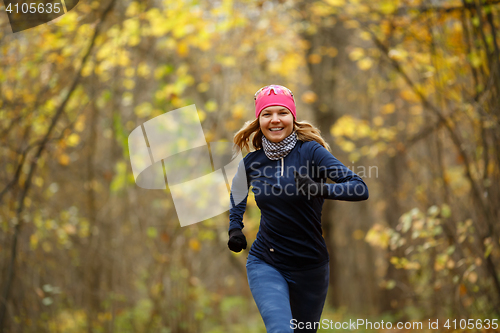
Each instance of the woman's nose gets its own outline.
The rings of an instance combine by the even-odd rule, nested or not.
[[[277,114],[273,114],[272,117],[271,122],[279,122],[279,118]]]

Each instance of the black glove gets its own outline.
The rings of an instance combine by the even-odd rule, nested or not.
[[[328,191],[329,189],[328,185],[322,182],[320,183],[314,181],[307,175],[302,175],[295,171],[294,170],[294,175],[297,188],[299,193],[308,197],[323,196],[328,195]]]
[[[229,237],[228,246],[231,251],[235,252],[239,252],[247,248],[247,243],[245,235],[242,233],[241,229],[231,229],[229,232]]]

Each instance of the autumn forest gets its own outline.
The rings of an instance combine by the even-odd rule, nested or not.
[[[358,332],[500,332],[500,161],[500,2],[496,0],[171,0],[81,0],[72,10],[50,22],[13,34],[5,9],[0,2],[0,333],[150,332],[169,333],[266,332],[248,285],[245,266],[248,249],[238,254],[228,250],[228,212],[189,226],[180,225],[170,189],[145,189],[137,186],[131,166],[128,136],[134,129],[150,119],[194,103],[207,141],[232,141],[236,131],[255,116],[253,94],[267,84],[281,84],[294,91],[298,117],[317,126],[338,160],[362,177],[371,192],[369,200],[357,203],[328,200],[322,210],[322,226],[330,257],[330,286],[322,318],[342,322],[361,318],[381,322],[424,322],[423,329],[389,330],[361,328]],[[246,238],[251,245],[259,229],[260,212],[251,194],[244,218]],[[438,329],[427,328],[428,321],[440,320]],[[456,320],[456,326],[444,327],[446,320]],[[325,333],[345,330],[322,329]]]

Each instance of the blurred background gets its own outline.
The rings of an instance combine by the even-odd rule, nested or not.
[[[363,178],[371,191],[368,202],[326,202],[323,211],[323,228],[331,258],[330,288],[323,318],[336,321],[362,318],[377,321],[417,321],[440,320],[440,332],[446,319],[491,319],[500,317],[500,97],[499,2],[495,0],[302,0],[259,1],[241,0],[195,0],[99,1],[81,0],[72,11],[52,22],[13,34],[3,5],[0,18],[0,332],[266,332],[246,281],[246,252],[235,254],[227,250],[228,213],[181,228],[168,190],[143,190],[135,184],[130,164],[127,138],[132,130],[153,117],[195,103],[207,141],[231,140],[245,121],[254,119],[253,93],[266,84],[280,84],[289,87],[296,96],[298,118],[318,125],[337,158]],[[251,195],[244,221],[249,244],[255,239],[261,215]]]

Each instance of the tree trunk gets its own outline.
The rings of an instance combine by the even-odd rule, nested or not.
[[[326,201],[323,208],[322,217],[323,233],[330,255],[330,290],[328,302],[335,307],[346,306],[349,310],[359,313],[372,313],[376,311],[377,293],[378,288],[375,273],[374,261],[371,248],[359,235],[364,235],[371,225],[371,221],[368,203],[345,203],[330,201]],[[317,26],[317,31],[313,34],[303,34],[303,38],[311,44],[305,57],[309,59],[308,68],[311,79],[310,89],[318,96],[312,106],[313,117],[315,125],[319,127],[325,140],[332,145],[332,154],[347,166],[351,164],[338,148],[333,145],[333,138],[329,131],[336,121],[346,112],[340,104],[336,93],[337,82],[344,68],[352,66],[345,52],[349,32],[344,29],[342,25],[338,23],[330,27],[326,26]],[[337,50],[338,54],[333,56],[324,50]],[[314,61],[320,55],[321,61]],[[353,235],[358,235],[356,240]]]

